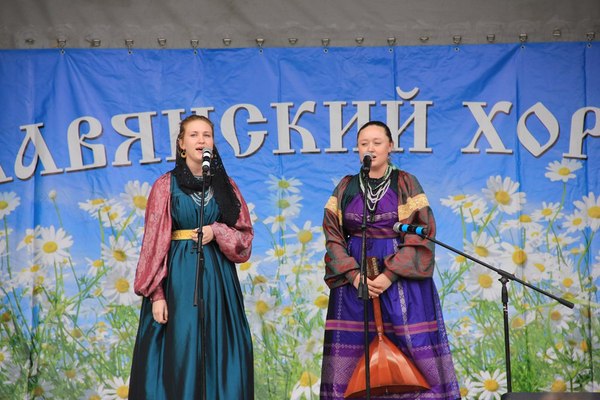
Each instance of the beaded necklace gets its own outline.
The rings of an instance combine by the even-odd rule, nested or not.
[[[205,194],[203,203],[202,200],[201,191],[196,191],[191,193],[190,195],[193,200],[198,206],[202,206],[202,202],[205,207],[212,198],[214,193],[212,185],[210,185],[210,180],[208,180],[208,184],[206,188],[205,189]],[[197,180],[197,181],[201,182],[204,177],[200,176],[194,176]]]
[[[390,177],[392,168],[388,165],[382,178],[376,179],[367,179],[366,185],[364,179],[363,174],[360,174],[359,180],[361,192],[365,194],[365,196],[371,222],[373,221],[376,208],[378,203],[385,194],[389,188],[391,181]],[[367,190],[365,192],[365,185]]]

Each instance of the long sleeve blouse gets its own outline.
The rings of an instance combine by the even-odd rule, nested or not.
[[[149,298],[153,301],[165,299],[162,283],[168,274],[167,263],[171,240],[172,223],[171,216],[171,184],[172,174],[169,172],[158,178],[153,185],[149,195],[145,216],[145,229],[134,282],[134,290],[136,294]],[[251,255],[251,245],[254,234],[248,208],[235,182],[231,180],[234,191],[241,205],[240,212],[237,222],[232,227],[220,222],[215,222],[210,225],[213,231],[216,243],[223,254],[231,261],[235,263],[241,263],[247,261]]]
[[[343,223],[345,196],[349,196],[347,190],[353,179],[359,179],[357,175],[344,177],[337,186],[325,207],[323,225],[326,241],[325,268],[326,268],[325,281],[331,289],[352,282],[360,270],[360,264],[347,252],[347,235],[344,230]],[[410,234],[400,233],[400,244],[396,252],[387,256],[384,260],[384,273],[392,282],[399,278],[420,279],[430,278],[433,274],[435,262],[434,251],[434,243],[416,234]],[[398,196],[398,221],[404,224],[413,224],[427,227],[429,231],[429,236],[434,238],[436,230],[435,220],[427,198],[416,177],[404,171],[398,170],[392,176],[392,185],[396,185]]]

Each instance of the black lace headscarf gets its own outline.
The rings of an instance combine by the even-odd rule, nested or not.
[[[224,223],[229,226],[234,226],[239,217],[241,205],[234,191],[216,146],[214,144],[210,168],[210,175],[206,181],[205,189],[207,189],[212,185],[215,199],[219,207],[221,214],[219,221]],[[185,132],[185,127],[188,122],[196,120],[201,120],[209,124],[212,129],[214,139],[214,124],[207,118],[203,116],[191,115],[181,121],[176,143],[176,165],[172,172],[180,188],[188,195],[202,190],[202,180],[195,177],[190,170],[181,154],[181,150],[179,146],[179,140],[182,139]]]

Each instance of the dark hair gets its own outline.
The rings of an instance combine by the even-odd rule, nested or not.
[[[241,206],[240,202],[235,193],[232,184],[223,164],[215,143],[214,145],[210,167],[211,183],[213,189],[215,198],[220,210],[220,221],[231,227],[235,225],[239,217]],[[181,121],[179,132],[177,139],[176,164],[175,170],[183,168],[187,169],[187,165],[181,155],[178,145],[179,140],[183,138],[186,126],[189,122],[199,120],[206,122],[210,127],[214,138],[214,124],[206,117],[193,114]],[[176,173],[176,175],[179,179],[183,179],[180,174]]]
[[[375,126],[380,127],[384,129],[385,133],[389,140],[389,141],[393,143],[391,132],[388,126],[384,123],[380,121],[370,121],[364,124],[359,130],[357,134],[357,142],[361,131],[370,126]]]

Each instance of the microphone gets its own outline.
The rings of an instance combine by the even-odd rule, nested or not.
[[[208,148],[203,148],[202,153],[202,170],[204,174],[210,170],[210,163],[212,156],[212,149]]]
[[[414,225],[407,224],[403,224],[399,222],[396,222],[393,227],[393,230],[398,233],[404,232],[407,233],[412,233],[414,234],[426,236],[428,233],[428,228]]]
[[[362,165],[361,170],[366,173],[367,173],[370,171],[372,159],[372,154],[369,152],[367,152],[363,154]]]

